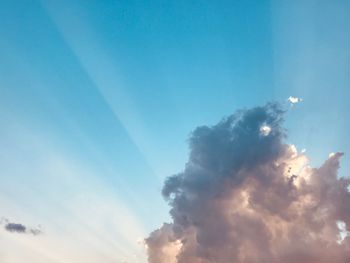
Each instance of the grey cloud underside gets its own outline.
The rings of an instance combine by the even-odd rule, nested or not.
[[[173,221],[150,234],[146,241],[150,263],[276,263],[341,263],[350,262],[350,237],[346,237],[340,243],[337,221],[344,222],[349,232],[350,220],[350,195],[347,189],[350,182],[346,177],[339,179],[337,175],[341,153],[336,154],[328,159],[320,168],[310,168],[299,164],[306,157],[296,153],[291,145],[284,144],[286,133],[282,126],[285,111],[277,103],[270,103],[265,106],[240,111],[224,119],[214,126],[202,126],[194,130],[189,140],[190,155],[183,172],[170,177],[165,182],[162,193],[171,208],[170,213]],[[261,132],[261,126],[271,127],[271,132],[265,137]]]
[[[25,233],[27,229],[26,228],[24,225],[20,224],[13,223],[9,223],[5,225],[5,229],[10,232]]]

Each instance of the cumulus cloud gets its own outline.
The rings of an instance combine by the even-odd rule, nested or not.
[[[295,146],[284,143],[286,133],[282,126],[285,112],[279,104],[270,103],[264,106],[240,111],[224,119],[214,126],[202,126],[194,130],[189,139],[190,155],[183,171],[166,179],[162,192],[165,199],[169,202],[172,222],[165,224],[153,232],[145,241],[148,253],[148,259],[150,263],[326,263],[341,263],[350,262],[350,194],[347,189],[350,183],[349,178],[338,178],[337,173],[342,153],[334,153],[318,168],[310,168],[307,156],[302,152],[298,152]],[[262,136],[261,127],[270,127],[268,136]]]
[[[42,230],[39,228],[29,228],[24,225],[19,223],[15,223],[9,222],[9,220],[5,218],[1,218],[0,223],[0,224],[4,224],[4,229],[9,232],[14,233],[27,234],[38,235],[42,233]]]

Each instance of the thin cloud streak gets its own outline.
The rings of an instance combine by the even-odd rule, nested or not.
[[[122,87],[123,83],[118,75],[118,69],[110,57],[97,42],[85,21],[77,14],[71,13],[74,8],[72,6],[70,12],[59,13],[61,7],[55,4],[42,1],[42,5],[44,6],[58,30],[77,58],[83,68],[108,106],[115,115],[117,119],[123,126],[136,147],[154,174],[160,179],[160,174],[155,163],[151,158],[149,153],[151,152],[152,146],[149,141],[150,136],[147,136],[147,131],[135,104],[128,94]],[[74,27],[70,26],[74,23]]]

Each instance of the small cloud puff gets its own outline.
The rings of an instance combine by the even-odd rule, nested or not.
[[[5,225],[5,229],[9,232],[25,233],[26,231],[26,227],[24,225],[15,223],[8,223]]]
[[[336,153],[332,152],[330,153],[329,154],[329,158],[331,158],[335,156],[335,154]]]
[[[288,99],[289,102],[293,105],[301,102],[303,100],[301,98],[290,96]]]
[[[260,127],[260,131],[261,135],[266,136],[268,136],[269,135],[271,131],[271,127],[265,124]]]
[[[18,223],[13,223],[9,221],[9,220],[5,218],[1,218],[0,223],[1,224],[5,224],[4,227],[4,228],[7,232],[14,233],[27,234],[38,235],[42,233],[42,230],[39,228],[41,227],[35,228],[29,228],[22,224]]]

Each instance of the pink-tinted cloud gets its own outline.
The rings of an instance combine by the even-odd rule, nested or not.
[[[167,178],[162,193],[171,206],[172,223],[164,225],[150,234],[146,241],[150,263],[302,263],[350,263],[350,238],[348,234],[350,223],[350,194],[348,190],[350,180],[338,177],[339,160],[343,153],[332,154],[320,168],[311,168],[304,153],[298,153],[295,147],[284,143],[285,133],[282,127],[284,111],[278,104],[267,104],[266,106],[240,111],[211,127],[205,126],[197,128],[190,137],[190,156],[183,172]],[[261,127],[269,127],[269,133],[261,133]]]

